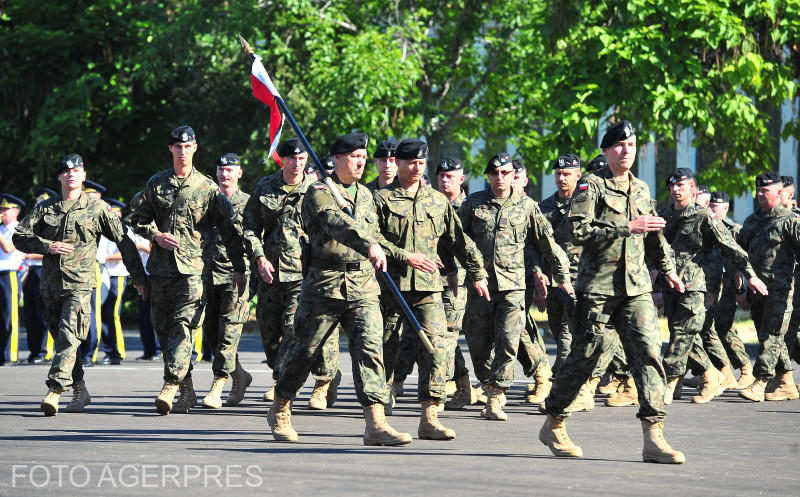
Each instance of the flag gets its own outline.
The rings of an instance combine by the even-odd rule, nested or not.
[[[251,73],[251,80],[253,95],[260,101],[267,105],[270,111],[269,148],[268,156],[272,156],[278,164],[282,167],[282,165],[276,151],[280,138],[284,121],[284,117],[280,110],[276,101],[276,97],[281,98],[277,90],[274,86],[268,74],[261,61],[261,57],[256,55],[253,61]]]

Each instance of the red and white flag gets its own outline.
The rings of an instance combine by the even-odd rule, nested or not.
[[[277,154],[276,150],[279,143],[284,121],[284,117],[280,110],[276,101],[276,97],[281,98],[262,63],[260,57],[256,55],[252,65],[251,76],[251,80],[253,95],[260,101],[267,105],[270,110],[269,149],[268,156],[272,156],[278,164],[282,167],[281,162]]]

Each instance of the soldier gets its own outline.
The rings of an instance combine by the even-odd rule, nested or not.
[[[721,221],[715,217],[711,211],[693,202],[692,195],[695,185],[693,172],[686,168],[678,168],[666,179],[674,202],[659,213],[666,223],[663,232],[666,240],[672,247],[677,271],[686,288],[680,293],[668,288],[663,291],[665,312],[670,330],[670,341],[662,361],[667,379],[664,403],[670,404],[679,379],[686,373],[686,366],[693,340],[699,335],[714,365],[733,381],[733,375],[727,362],[727,356],[718,339],[712,341],[709,334],[704,334],[708,295],[715,296],[705,271],[710,271],[713,265],[712,248],[717,247],[735,268],[747,275],[749,286],[762,295],[766,295],[766,286],[754,273],[746,254],[736,243]],[[722,385],[711,367],[702,371],[703,384],[698,396],[692,398],[692,403],[706,403],[724,391],[726,385]],[[701,350],[704,364],[708,359],[705,352]]]
[[[373,156],[375,160],[379,176],[364,185],[373,192],[390,184],[394,181],[397,172],[397,166],[395,152],[398,145],[394,140],[386,140],[379,144]]]
[[[696,187],[697,191],[697,195],[696,204],[702,207],[708,208],[710,201],[710,189],[705,185],[697,185]]]
[[[800,217],[782,205],[783,185],[779,176],[771,171],[757,176],[755,183],[760,210],[747,217],[737,237],[739,244],[746,250],[755,271],[766,284],[768,295],[754,293],[752,286],[746,294],[737,295],[737,302],[745,309],[750,309],[759,340],[759,348],[753,373],[756,379],[751,385],[739,392],[740,397],[759,402],[766,400],[778,401],[800,398],[792,376],[792,366],[787,347],[793,345],[785,340],[792,309],[792,278],[795,261],[800,255]],[[778,374],[776,389],[765,394],[767,382]]]
[[[214,374],[214,379],[209,392],[202,401],[202,406],[210,408],[220,408],[222,404],[221,395],[228,378],[232,378],[232,386],[226,401],[227,406],[236,406],[243,400],[247,387],[252,383],[252,376],[241,365],[237,352],[243,326],[249,316],[249,296],[247,291],[238,296],[232,282],[233,266],[217,230],[213,229],[213,234],[205,250],[206,270],[205,280],[206,310],[203,328],[203,333],[213,353],[212,370]],[[218,157],[216,164],[216,176],[220,191],[230,202],[235,215],[236,223],[241,223],[243,210],[250,196],[240,190],[238,184],[242,174],[241,160],[237,154],[225,153]]]
[[[506,421],[508,417],[502,409],[505,399],[505,392],[513,381],[515,361],[521,334],[525,329],[526,252],[534,242],[553,266],[554,279],[561,289],[569,294],[573,293],[568,274],[568,262],[565,255],[552,238],[552,229],[539,210],[537,204],[520,189],[512,188],[514,170],[511,158],[507,153],[500,153],[490,159],[484,171],[488,177],[490,189],[469,195],[459,211],[465,233],[474,240],[482,254],[489,277],[490,303],[475,291],[470,291],[466,305],[464,329],[476,374],[487,393],[487,403],[481,414],[485,419]]]
[[[280,144],[277,151],[283,166],[282,170],[259,180],[243,212],[243,225],[246,249],[255,261],[259,276],[257,316],[263,345],[268,364],[273,371],[273,379],[277,382],[279,375],[279,366],[293,333],[295,314],[297,310],[303,277],[301,245],[306,239],[301,216],[303,200],[315,178],[304,174],[308,153],[300,139],[292,138]],[[341,374],[336,374],[338,370],[338,335],[331,338],[325,349],[327,353],[315,362],[314,369],[316,384],[310,403],[311,408],[324,409],[335,402]],[[264,396],[265,401],[274,400],[274,385]],[[333,371],[327,371],[325,357],[328,357],[328,363]]]
[[[418,398],[423,408],[417,435],[422,439],[450,440],[456,437],[455,432],[443,426],[437,419],[437,408],[445,399],[445,383],[448,378],[447,369],[449,351],[456,346],[458,336],[449,332],[441,295],[442,285],[436,262],[438,249],[448,256],[455,255],[467,273],[477,294],[488,299],[486,275],[477,249],[472,241],[465,236],[455,211],[446,197],[423,183],[422,178],[427,165],[428,147],[423,141],[408,139],[398,145],[395,153],[397,161],[397,177],[391,184],[375,192],[375,201],[380,229],[385,240],[380,242],[387,255],[389,273],[422,326],[423,331],[434,346],[433,354],[419,346],[413,347],[419,367]],[[399,320],[400,310],[395,306],[388,306],[386,310],[397,315],[393,321]],[[407,327],[405,334],[412,333]],[[454,264],[451,269],[458,271]]]
[[[55,336],[55,352],[47,381],[49,390],[40,407],[46,416],[57,415],[59,399],[65,388],[73,386],[73,398],[66,412],[81,412],[91,401],[84,379],[82,363],[77,357],[78,345],[87,338],[90,312],[89,305],[95,281],[93,277],[98,240],[101,234],[118,245],[122,253],[124,263],[132,275],[138,292],[145,292],[145,273],[133,243],[126,235],[118,217],[110,211],[105,203],[82,193],[81,187],[86,175],[82,158],[78,155],[71,154],[62,159],[55,171],[61,186],[61,200],[53,198],[38,203],[32,212],[18,225],[13,241],[21,251],[44,254],[41,289],[49,332]]]
[[[163,415],[173,412],[187,413],[197,403],[191,376],[191,354],[197,331],[202,323],[205,302],[203,279],[204,269],[203,248],[211,239],[214,226],[218,229],[222,242],[226,245],[234,270],[232,280],[240,297],[245,291],[245,265],[241,226],[237,223],[230,203],[214,182],[193,167],[193,157],[198,147],[194,131],[188,126],[179,126],[170,133],[169,148],[172,158],[172,167],[151,177],[143,189],[141,201],[132,214],[131,223],[135,232],[153,243],[147,268],[151,277],[151,317],[162,348],[164,363],[164,384],[155,401],[156,410]],[[173,407],[174,396],[180,388],[180,397]]]
[[[0,360],[0,366],[16,366],[18,362],[19,336],[19,321],[18,317],[19,295],[19,271],[25,254],[17,250],[12,240],[15,228],[19,224],[17,220],[21,209],[25,204],[22,200],[13,195],[5,193],[0,195],[0,217],[2,221],[0,228],[0,349],[2,353]]]
[[[660,359],[661,338],[659,333],[656,310],[650,294],[652,286],[645,262],[645,250],[656,264],[670,286],[682,293],[683,285],[669,256],[669,248],[661,232],[666,222],[655,215],[648,186],[630,173],[636,154],[636,138],[631,122],[621,121],[609,127],[600,145],[608,162],[608,166],[581,179],[573,196],[568,218],[573,228],[573,242],[583,246],[576,286],[578,293],[575,333],[571,351],[559,373],[546,402],[547,418],[539,433],[539,440],[557,456],[582,457],[583,451],[570,440],[565,427],[566,410],[595,368],[602,348],[606,323],[612,322],[623,343],[636,384],[644,438],[643,457],[644,462],[682,463],[686,460],[683,454],[671,448],[663,436],[665,374]]]
[[[791,317],[787,333],[787,343],[794,339],[794,345],[790,350],[790,356],[795,362],[800,363],[800,291],[796,291],[793,293],[793,300],[792,304],[793,308]],[[791,210],[796,214],[800,214],[800,209],[795,198],[795,185],[793,176],[781,176],[783,183],[783,194],[782,203],[784,207]],[[795,264],[794,287],[797,290],[800,280],[800,264]]]
[[[357,182],[363,173],[367,155],[367,135],[354,133],[336,139],[330,151],[337,164],[331,178],[338,193],[343,198],[354,218],[349,217],[338,205],[332,192],[323,183],[314,183],[303,200],[302,218],[309,241],[309,271],[303,282],[302,297],[295,317],[294,338],[281,363],[274,401],[267,417],[275,440],[298,441],[298,436],[291,424],[291,403],[308,376],[315,359],[321,355],[324,342],[340,322],[348,338],[357,398],[364,409],[366,424],[363,440],[364,445],[402,445],[412,442],[408,433],[399,433],[386,422],[384,407],[390,400],[383,366],[382,347],[382,322],[378,300],[379,289],[374,270],[386,271],[386,256],[379,243],[380,235],[371,191]]]
[[[87,339],[82,343],[79,348],[84,367],[92,367],[95,363],[100,342],[100,331],[102,327],[101,314],[103,278],[102,254],[98,252],[98,259],[95,265],[95,270],[93,276],[95,280],[95,290],[91,298],[91,313],[89,333]],[[106,187],[94,181],[86,179],[83,185],[83,190],[90,198],[101,199],[106,190]]]

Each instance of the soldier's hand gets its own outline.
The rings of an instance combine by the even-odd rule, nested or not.
[[[484,297],[486,301],[491,301],[489,292],[488,287],[488,282],[486,278],[473,282],[473,287],[478,295]]]
[[[748,285],[751,292],[757,293],[764,296],[768,295],[766,284],[762,280],[756,276],[754,276],[748,280]]]
[[[144,302],[148,300],[147,287],[146,285],[134,285],[137,292]]]
[[[705,298],[705,305],[706,309],[708,309],[716,303],[717,296],[716,294],[712,292],[707,292]]]
[[[49,254],[59,255],[63,255],[72,254],[74,251],[74,245],[64,242],[53,242],[48,249]]]
[[[439,255],[437,255],[436,262],[436,264],[437,268],[442,269],[444,268],[444,264]]]
[[[546,299],[548,294],[549,278],[541,271],[537,271],[533,273],[534,285],[534,290],[537,296],[543,298],[541,299]]]
[[[408,265],[415,269],[419,270],[424,272],[431,273],[437,270],[436,264],[430,259],[426,256],[420,253],[410,253],[407,257],[406,261]]]
[[[685,289],[685,285],[675,271],[665,275],[665,280],[666,280],[670,288],[674,289],[680,293],[684,293]]]
[[[160,232],[154,236],[153,240],[161,247],[168,250],[178,250],[179,246],[178,240],[170,233],[166,233]]]
[[[262,280],[268,284],[272,284],[273,280],[274,267],[272,264],[266,257],[260,255],[256,260],[257,269],[259,276]]]
[[[547,300],[546,296],[543,296],[538,293],[535,293],[534,302],[539,312],[546,312]]]
[[[370,248],[368,253],[368,257],[370,261],[373,265],[376,270],[379,271],[385,272],[387,267],[387,262],[385,253],[382,248],[379,244],[375,243]]]
[[[663,304],[663,294],[660,292],[653,292],[651,295],[654,304],[657,309],[658,309],[662,308]]]
[[[660,231],[666,225],[666,221],[661,217],[650,215],[642,215],[628,222],[631,233],[638,234],[649,232]]]
[[[458,271],[453,272],[448,274],[446,278],[447,280],[447,284],[449,288],[453,294],[453,296],[457,296],[458,288]]]
[[[567,295],[571,296],[575,296],[575,292],[571,282],[566,282],[559,285],[559,288],[564,291]]]
[[[238,272],[233,272],[233,282],[234,286],[237,290],[237,296],[240,297],[244,294],[245,290],[247,287],[247,282],[244,273]]]

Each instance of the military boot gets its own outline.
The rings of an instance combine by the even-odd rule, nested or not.
[[[327,393],[326,398],[327,407],[332,407],[338,398],[338,386],[340,385],[342,377],[342,373],[340,369],[337,369],[335,374],[329,385]]]
[[[542,363],[534,372],[533,377],[535,381],[535,385],[532,391],[526,393],[526,402],[532,404],[538,404],[544,401],[549,393],[552,386],[550,378],[552,372],[548,364]]]
[[[455,380],[456,386],[456,390],[452,397],[445,404],[445,408],[449,410],[456,410],[463,409],[465,406],[470,404],[472,387],[471,387],[469,375],[467,374]]]
[[[601,394],[606,395],[610,395],[616,393],[622,386],[623,380],[616,376],[612,375],[611,380],[605,385],[601,386],[596,390]]]
[[[685,455],[681,452],[673,449],[665,439],[663,435],[663,422],[652,422],[645,420],[641,420],[644,441],[642,455],[644,462],[650,462],[668,464],[681,464],[685,462]]]
[[[63,410],[66,412],[82,412],[86,406],[91,403],[91,397],[85,384],[83,379],[72,385],[73,395],[72,402]]]
[[[262,401],[266,402],[273,401],[275,397],[275,384],[273,384],[263,395]]]
[[[633,406],[638,405],[638,391],[633,378],[629,376],[623,380],[622,388],[617,392],[611,395],[605,400],[605,406],[616,407]]]
[[[702,386],[700,389],[699,395],[692,397],[692,403],[699,404],[703,404],[708,403],[723,392],[722,386],[719,380],[721,378],[714,368],[709,368],[702,374]]]
[[[50,387],[46,397],[41,401],[40,408],[43,412],[45,416],[54,416],[58,413],[60,396],[62,395],[63,389],[56,387]]]
[[[720,370],[721,377],[720,381],[722,386],[723,391],[730,389],[737,389],[737,381],[734,376],[733,371],[729,364],[727,364]]]
[[[457,387],[456,386],[455,381],[451,380],[447,380],[445,384],[445,395],[448,396],[453,395],[455,392]]]
[[[485,384],[478,382],[473,388],[473,392],[475,396],[475,400],[473,404],[481,405],[485,405],[487,401],[487,397],[486,393]]]
[[[160,393],[155,400],[155,406],[159,414],[165,415],[170,413],[173,407],[174,396],[178,391],[180,384],[179,382],[173,382],[165,381],[165,382]]]
[[[190,409],[196,406],[197,402],[197,397],[193,385],[192,375],[187,374],[183,381],[181,382],[179,387],[180,395],[178,400],[174,404],[172,408],[172,413],[189,413]]]
[[[330,378],[326,380],[316,380],[315,385],[309,400],[308,408],[312,410],[325,410],[327,407],[327,395],[331,382]]]
[[[565,410],[569,412],[591,411],[595,406],[594,395],[591,391],[595,389],[590,384],[594,379],[590,379],[582,385],[579,390],[578,395],[573,401]]]
[[[363,437],[363,444],[369,446],[395,446],[409,444],[412,440],[411,434],[403,433],[398,432],[388,424],[385,417],[383,404],[377,403],[364,408],[365,424],[365,431]]]
[[[451,440],[456,438],[456,434],[454,430],[444,427],[438,419],[438,411],[437,406],[438,402],[431,400],[425,400],[421,402],[422,409],[418,431],[418,436],[420,439],[441,440]]]
[[[481,416],[488,420],[506,421],[508,418],[507,414],[503,411],[503,405],[504,389],[488,384],[485,386],[487,393],[487,399],[485,407],[481,410]]]
[[[756,379],[752,373],[752,364],[748,361],[742,365],[741,370],[741,374],[739,379],[737,383],[736,389],[744,389],[751,385]]]
[[[225,383],[227,382],[227,376],[215,376],[209,392],[204,398],[202,402],[203,407],[218,409],[222,407],[222,401],[221,397]]]
[[[667,382],[664,397],[664,405],[670,405],[673,401],[674,393],[680,379],[680,377],[667,378]]]
[[[767,383],[767,380],[762,378],[756,378],[751,385],[744,389],[740,390],[739,395],[741,397],[756,402],[763,402],[765,399],[765,391]]]
[[[778,379],[778,384],[774,391],[765,394],[765,399],[768,401],[774,401],[795,400],[799,398],[798,390],[793,379],[792,372],[784,372]]]
[[[702,386],[703,382],[703,376],[693,376],[690,378],[684,378],[683,385],[691,388],[695,388],[699,390]]]
[[[297,442],[299,438],[297,433],[291,425],[291,400],[280,397],[281,396],[277,394],[267,415],[268,423],[272,431],[273,438],[277,441]]]
[[[404,382],[399,380],[394,380],[392,383],[391,388],[391,392],[396,398],[401,397],[403,396],[404,392]]]
[[[225,403],[228,406],[236,406],[243,400],[247,389],[252,382],[252,375],[245,370],[244,370],[237,357],[235,370],[230,375],[232,379],[232,386]]]
[[[547,415],[546,420],[539,432],[539,440],[550,449],[553,454],[558,457],[583,457],[583,450],[572,442],[567,433],[564,419]]]

